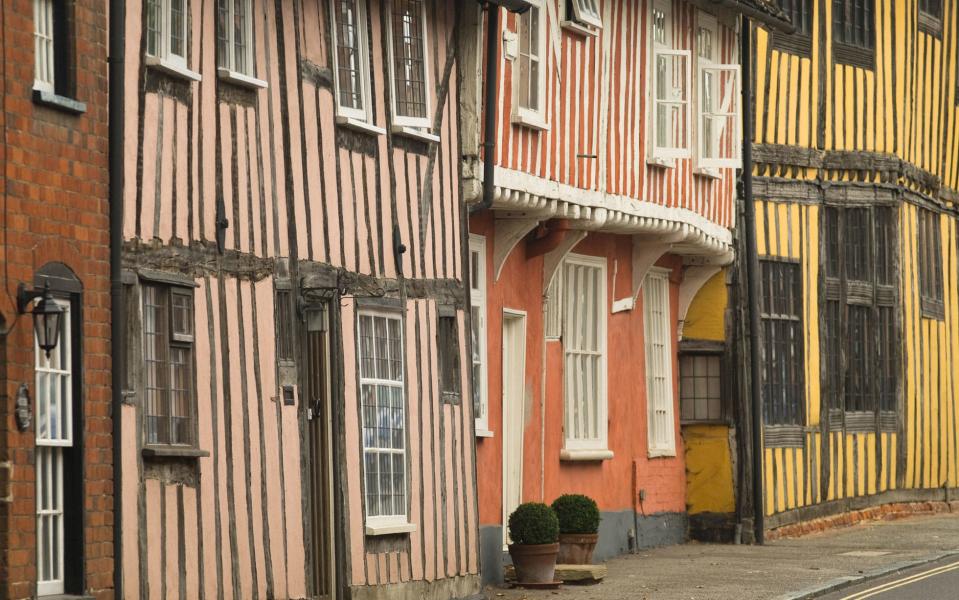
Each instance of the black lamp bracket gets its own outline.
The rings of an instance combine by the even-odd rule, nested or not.
[[[17,311],[19,315],[28,312],[29,303],[39,298],[40,298],[49,293],[49,284],[45,283],[43,289],[38,289],[28,290],[22,282],[18,285],[17,292]]]

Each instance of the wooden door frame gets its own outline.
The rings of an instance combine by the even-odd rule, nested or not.
[[[507,346],[506,325],[508,321],[521,321],[523,330],[522,341],[522,381],[525,382],[526,366],[526,335],[528,320],[527,311],[503,307],[502,313],[502,326],[501,385],[502,439],[502,511],[504,548],[508,539],[508,528],[507,485],[508,476],[507,457],[507,448],[511,435],[514,435],[513,428],[508,426],[507,417],[508,413],[506,400],[507,394],[507,360]],[[523,478],[522,459],[518,463],[519,475],[520,499],[522,502],[522,484]],[[523,453],[522,424],[522,414],[519,420],[520,452]],[[525,407],[520,397],[520,407],[525,413]]]

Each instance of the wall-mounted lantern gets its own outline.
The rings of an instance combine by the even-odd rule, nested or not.
[[[35,334],[38,345],[46,354],[48,358],[57,345],[60,331],[63,309],[55,302],[49,289],[49,284],[45,283],[43,290],[28,290],[22,283],[18,286],[17,297],[17,303],[18,313],[22,314],[26,313],[29,303],[38,299],[32,310]]]

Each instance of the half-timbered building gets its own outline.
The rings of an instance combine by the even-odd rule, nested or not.
[[[950,500],[959,484],[957,441],[959,384],[959,319],[956,203],[959,198],[959,95],[957,6],[955,2],[874,0],[856,1],[794,0],[786,3],[796,32],[786,35],[755,27],[752,77],[756,104],[751,120],[754,131],[754,200],[761,289],[763,435],[762,480],[766,529],[774,529],[853,510],[901,502]]]
[[[589,493],[602,511],[598,560],[635,548],[682,541],[687,531],[685,452],[680,430],[681,414],[706,421],[717,411],[725,337],[694,342],[684,339],[683,324],[692,301],[706,281],[725,289],[721,268],[732,261],[737,169],[741,161],[738,13],[708,2],[640,0],[530,0],[510,3],[519,14],[500,8],[464,8],[459,70],[464,199],[470,204],[469,247],[473,391],[477,455],[480,536],[484,581],[502,580],[507,515],[523,501],[551,501],[564,492]],[[724,3],[776,24],[779,11],[762,2]],[[722,322],[724,303],[707,307],[706,317]]]
[[[290,598],[465,597],[478,590],[477,517],[473,447],[473,408],[468,397],[463,250],[466,236],[458,175],[456,3],[442,0],[141,0],[126,2],[124,260],[129,348],[125,398],[120,419],[122,598]]]

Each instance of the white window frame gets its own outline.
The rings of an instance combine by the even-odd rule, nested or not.
[[[516,16],[517,22],[517,51],[516,58],[513,62],[513,91],[514,99],[513,122],[539,129],[547,129],[548,125],[545,118],[546,94],[546,77],[548,57],[546,24],[547,18],[545,7],[542,0],[529,0],[529,9],[522,14]],[[537,11],[538,45],[535,56],[530,48],[530,58],[531,64],[534,56],[539,68],[536,83],[537,107],[522,106],[520,100],[520,86],[530,85],[534,82],[522,81],[522,71],[519,64],[523,59],[520,50],[522,46],[522,36],[529,33],[522,25],[527,15],[531,15],[533,10]]]
[[[361,88],[359,94],[363,107],[359,109],[341,104],[341,97],[338,50],[339,44],[339,14],[338,5],[341,0],[330,0],[330,7],[333,25],[332,29],[333,37],[333,78],[337,115],[346,118],[367,122],[371,121],[370,60],[370,51],[367,30],[367,0],[351,0],[354,4],[358,23],[357,30],[357,46],[356,51],[359,71],[358,84]]]
[[[472,385],[478,390],[480,407],[479,411],[475,416],[475,433],[477,437],[493,437],[489,427],[488,375],[487,330],[486,261],[486,239],[482,236],[470,234],[469,239],[469,246],[471,271],[470,276],[471,294],[470,298],[471,308],[475,310],[477,318],[472,319],[472,326],[475,330],[476,346],[473,350],[475,357],[471,357],[471,374],[473,366],[478,367],[479,376],[473,378]],[[476,255],[476,273],[472,272],[473,259]],[[476,284],[472,285],[475,278]]]
[[[648,457],[670,457],[676,455],[675,444],[675,394],[673,378],[673,333],[674,329],[670,306],[670,270],[654,267],[647,274],[642,285],[643,299],[645,362],[647,391]],[[662,432],[657,424],[657,412],[665,413],[661,420],[667,424]],[[664,316],[659,323],[654,322],[654,316],[652,312],[657,310]],[[662,389],[657,389],[657,378],[663,382]]]
[[[394,55],[393,22],[393,1],[386,6],[388,11],[385,16],[388,20],[387,32],[388,68],[392,116],[392,124],[398,128],[429,129],[432,125],[429,117],[431,113],[430,100],[430,77],[428,44],[426,20],[428,16],[425,9],[426,5],[422,4],[424,11],[421,19],[422,25],[422,44],[424,95],[424,109],[427,117],[414,117],[398,115],[396,100],[397,93]]]
[[[564,315],[563,310],[563,296],[562,275],[564,270],[562,262],[556,269],[546,291],[545,298],[546,305],[545,309],[544,328],[545,339],[548,341],[556,341],[560,340],[562,336]]]
[[[70,303],[57,299],[56,304],[62,309],[60,341],[49,359],[39,346],[34,335],[36,408],[37,421],[35,441],[37,446],[36,459],[36,479],[37,571],[37,597],[64,594],[65,547],[64,522],[64,471],[63,448],[72,446],[73,396],[72,329]],[[63,420],[55,437],[50,434],[51,399],[59,404],[57,413]],[[56,398],[45,397],[41,390],[57,388]],[[42,385],[52,377],[60,380],[61,386]],[[48,563],[50,571],[54,576],[49,579],[41,579]],[[51,552],[47,544],[54,539],[55,552]]]
[[[670,3],[657,1],[650,10],[650,20],[651,24],[655,11],[663,12],[665,23],[665,39],[662,43],[656,40],[654,35],[650,35],[651,53],[652,58],[649,68],[651,86],[649,88],[651,110],[648,117],[648,128],[651,158],[668,160],[691,157],[690,141],[693,124],[691,120],[691,54],[689,50],[677,49],[673,47],[672,26],[672,15]],[[656,97],[657,82],[657,63],[660,56],[671,57],[675,60],[681,59],[685,60],[684,79],[685,100],[679,101],[684,107],[685,134],[682,140],[684,146],[662,146],[658,138],[657,117],[659,104],[676,104],[677,101],[661,100]]]
[[[570,4],[573,14],[569,15],[576,21],[582,24],[600,29],[602,29],[603,25],[602,19],[600,14],[597,0],[570,0]]]
[[[408,517],[410,473],[407,463],[409,448],[409,410],[405,390],[405,373],[406,365],[404,324],[400,313],[391,311],[362,309],[357,311],[356,322],[356,348],[358,391],[361,405],[360,418],[362,481],[364,500],[367,494],[366,456],[369,451],[376,454],[402,455],[404,467],[404,509],[402,514],[368,516],[369,508],[364,502],[365,535],[383,535],[410,532],[416,528],[409,523]],[[403,395],[403,449],[371,447],[366,446],[363,429],[362,393],[365,385],[384,386],[400,389]],[[398,322],[399,327],[401,371],[399,380],[363,377],[362,361],[364,357],[361,337],[362,317],[382,318]]]
[[[235,20],[234,14],[237,3],[243,3],[247,20],[245,28],[248,42],[245,49],[245,55],[247,70],[243,71],[237,69],[235,30],[231,25],[225,28],[227,35],[227,47],[226,56],[221,56],[219,49],[219,41],[217,37],[217,72],[219,77],[237,84],[254,88],[266,88],[266,82],[256,78],[254,26],[253,0],[217,0],[216,13],[216,19],[220,19],[220,3],[226,3],[228,24],[232,24]],[[215,27],[219,27],[218,20]]]
[[[147,10],[150,10],[149,4],[156,4],[160,12],[159,35],[156,52],[151,54],[148,46],[146,53],[146,65],[158,67],[173,74],[199,81],[200,75],[191,71],[187,63],[190,50],[190,0],[148,0]],[[181,35],[183,39],[183,55],[175,54],[170,50],[173,33],[173,22],[172,15],[174,2],[181,2],[183,6],[183,21]],[[149,36],[150,32],[146,30],[146,23],[144,23],[144,36]]]
[[[574,254],[568,254],[562,266],[564,270],[563,292],[566,296],[563,333],[564,357],[564,446],[561,458],[567,460],[592,460],[612,458],[612,454],[608,449],[607,364],[607,269],[606,258]],[[582,303],[573,301],[569,295],[578,293],[574,282],[564,275],[568,266],[578,266],[597,270],[596,306],[592,307],[593,311],[596,343],[596,349],[574,348],[575,342],[573,338],[576,328],[571,324],[583,322]],[[588,414],[589,401],[573,396],[572,383],[576,374],[570,369],[571,356],[598,355],[598,364],[594,381],[587,381],[587,387],[592,387],[595,398],[595,412],[593,419],[597,435],[593,437],[575,436],[571,419],[577,409],[585,405]]]
[[[51,93],[55,92],[56,49],[54,0],[33,0],[35,65],[34,74],[34,89]]]
[[[723,168],[741,168],[741,93],[740,66],[736,64],[726,64],[715,62],[718,51],[719,29],[716,17],[699,12],[697,16],[696,43],[697,81],[696,88],[697,123],[695,128],[696,134],[696,160],[699,167],[707,172]],[[731,118],[733,123],[732,140],[735,155],[728,158],[706,158],[705,146],[708,142],[705,135],[707,116]],[[729,95],[723,96],[735,107],[729,110],[729,105],[721,106],[719,112],[708,112],[704,103],[706,96],[704,88],[705,75],[708,71],[714,75],[711,79],[714,83],[713,97],[719,94],[718,84],[724,73],[731,74],[734,80],[734,88]],[[710,57],[700,56],[698,45],[698,29],[705,29],[710,32],[713,40]]]

